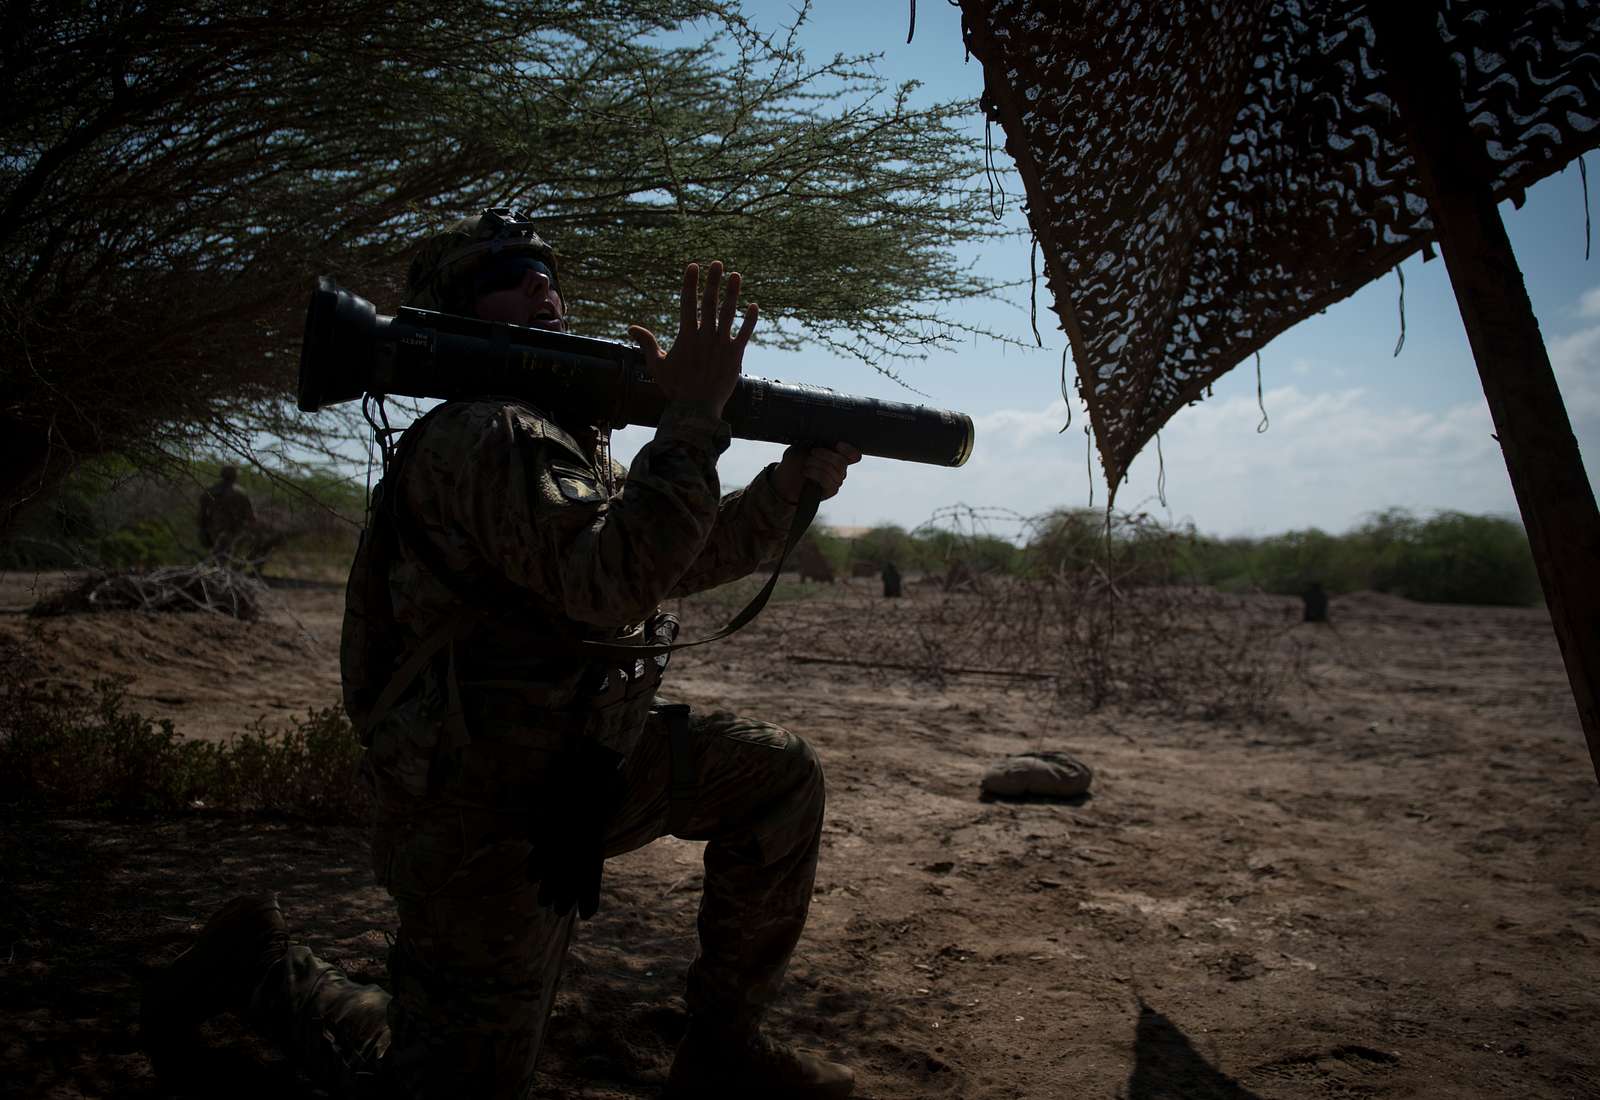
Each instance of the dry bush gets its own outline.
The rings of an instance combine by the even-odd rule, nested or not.
[[[98,572],[82,577],[73,586],[42,599],[29,611],[32,616],[43,617],[77,613],[118,610],[157,612],[182,612],[205,611],[254,622],[259,616],[263,583],[243,573],[218,564],[153,569],[148,571]]]
[[[40,639],[21,642],[0,640],[0,814],[45,813],[168,814],[200,810],[272,814],[332,822],[362,822],[370,815],[371,797],[356,775],[362,749],[340,707],[312,709],[282,732],[258,723],[226,744],[189,740],[176,733],[170,720],[153,720],[126,708],[126,680],[101,680],[90,689],[52,684],[43,677],[37,655]]]
[[[951,562],[971,560],[970,543],[992,539],[998,522],[1012,522],[1022,550],[1013,569],[978,573],[966,584],[951,587],[937,571],[908,579],[904,600],[882,599],[875,583],[850,584],[836,597],[788,602],[767,612],[786,652],[799,657],[890,670],[942,687],[955,676],[976,676],[1077,698],[1091,709],[1111,705],[1210,718],[1264,714],[1284,686],[1305,674],[1303,655],[1287,605],[1186,583],[1179,572],[1187,531],[1170,529],[1143,515],[1107,518],[1067,512],[1031,518],[950,508],[929,521],[944,530]]]

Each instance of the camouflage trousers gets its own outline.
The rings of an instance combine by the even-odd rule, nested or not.
[[[254,1024],[275,1039],[319,1086],[348,1096],[512,1098],[526,1096],[575,920],[540,906],[525,869],[530,849],[525,815],[434,804],[377,829],[373,859],[380,880],[397,902],[400,928],[389,957],[392,992],[355,982],[297,945],[256,990],[250,1015]],[[719,713],[691,717],[687,767],[678,761],[678,787],[692,774],[692,797],[675,802],[669,797],[674,777],[671,743],[663,721],[653,713],[626,767],[626,796],[608,834],[607,856],[634,850],[667,833],[670,811],[677,837],[704,841],[704,890],[698,916],[699,954],[688,970],[687,1003],[693,1015],[753,1024],[776,994],[806,918],[815,873],[825,798],[820,765],[806,741],[776,726]]]

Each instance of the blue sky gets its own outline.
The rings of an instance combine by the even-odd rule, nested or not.
[[[1279,337],[1261,352],[1269,430],[1258,434],[1254,367],[1249,361],[1217,382],[1213,398],[1179,413],[1162,433],[1167,507],[1158,502],[1155,449],[1139,457],[1118,496],[1119,507],[1143,508],[1216,534],[1261,534],[1312,526],[1339,532],[1386,506],[1515,514],[1515,505],[1443,262],[1406,261],[1406,341],[1398,359],[1392,354],[1399,331],[1398,282],[1389,275]],[[967,466],[955,471],[868,458],[823,513],[834,524],[895,523],[914,528],[943,506],[962,504],[1030,513],[1090,503],[1091,485],[1079,406],[1070,433],[1056,434],[1067,415],[1057,389],[1064,338],[1040,283],[1041,351],[971,344],[900,368],[931,404],[962,410],[977,422],[977,451]],[[1502,208],[1591,476],[1600,442],[1600,239],[1592,262],[1585,262],[1584,203],[1575,165],[1533,188],[1523,209]],[[906,45],[908,5],[900,0],[818,0],[799,41],[813,59],[839,52],[882,52],[879,71],[892,82],[919,80],[928,99],[977,97],[982,79],[978,62],[964,63],[957,8],[938,0],[920,3],[915,41]],[[897,400],[920,400],[864,365],[815,351],[786,354],[767,351],[755,344],[746,358],[746,372]],[[1026,240],[987,246],[974,257],[982,270],[1009,280],[1029,273],[1028,244]],[[772,445],[736,442],[721,462],[725,485],[741,484],[779,453]],[[1011,303],[981,303],[974,319],[1023,339],[1030,335],[1025,290]],[[762,27],[775,29],[793,20],[791,3],[747,0],[744,8]],[[650,435],[644,428],[616,433],[616,452],[626,460]],[[1093,499],[1103,504],[1106,490],[1095,458]],[[1019,202],[1012,201],[1008,218],[1023,225]]]

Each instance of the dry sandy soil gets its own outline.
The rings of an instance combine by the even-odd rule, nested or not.
[[[1052,703],[1040,684],[958,676],[941,689],[892,672],[791,663],[771,622],[674,667],[673,695],[782,722],[814,742],[830,775],[829,813],[812,916],[774,1027],[859,1067],[863,1098],[995,1098],[1600,1097],[1600,795],[1543,611],[1433,607],[1361,593],[1333,601],[1336,629],[1296,625],[1288,636],[1305,647],[1309,671],[1257,718],[1204,721]],[[236,893],[276,888],[298,936],[366,979],[380,978],[391,906],[368,876],[360,830],[215,816],[156,821],[0,821],[0,1092],[31,1097],[162,1096],[135,1037],[139,975],[173,956],[212,907]],[[336,698],[337,589],[275,589],[264,622],[121,613],[46,622],[54,676],[86,683],[113,671],[133,676],[133,703],[193,736],[216,737]],[[679,994],[699,885],[697,845],[669,839],[610,864],[602,908],[575,948],[542,1066],[540,1097],[656,1097],[684,1018]],[[1071,750],[1096,768],[1093,793],[1073,804],[980,802],[978,781],[991,761],[1032,747]],[[286,1067],[223,1026],[211,1035],[216,1096],[311,1096]],[[39,578],[10,576],[0,586],[0,632],[20,633]],[[1292,622],[1298,604],[1257,596],[1257,610]],[[844,585],[812,601],[846,600]]]

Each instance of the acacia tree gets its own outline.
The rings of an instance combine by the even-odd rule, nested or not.
[[[406,260],[417,239],[446,220],[492,204],[530,207],[559,251],[576,326],[595,335],[618,335],[629,321],[666,326],[676,271],[686,259],[722,257],[741,267],[767,313],[781,320],[764,338],[785,347],[814,342],[882,363],[971,330],[944,306],[994,289],[952,263],[954,244],[998,233],[974,184],[981,160],[957,127],[967,103],[911,108],[906,88],[887,88],[862,56],[808,62],[786,38],[767,37],[724,0],[7,0],[0,32],[0,254],[0,522],[84,457],[119,452],[146,466],[202,445],[243,451],[266,437],[314,445],[322,431],[288,406],[307,290],[321,272],[390,308],[397,303]]]

